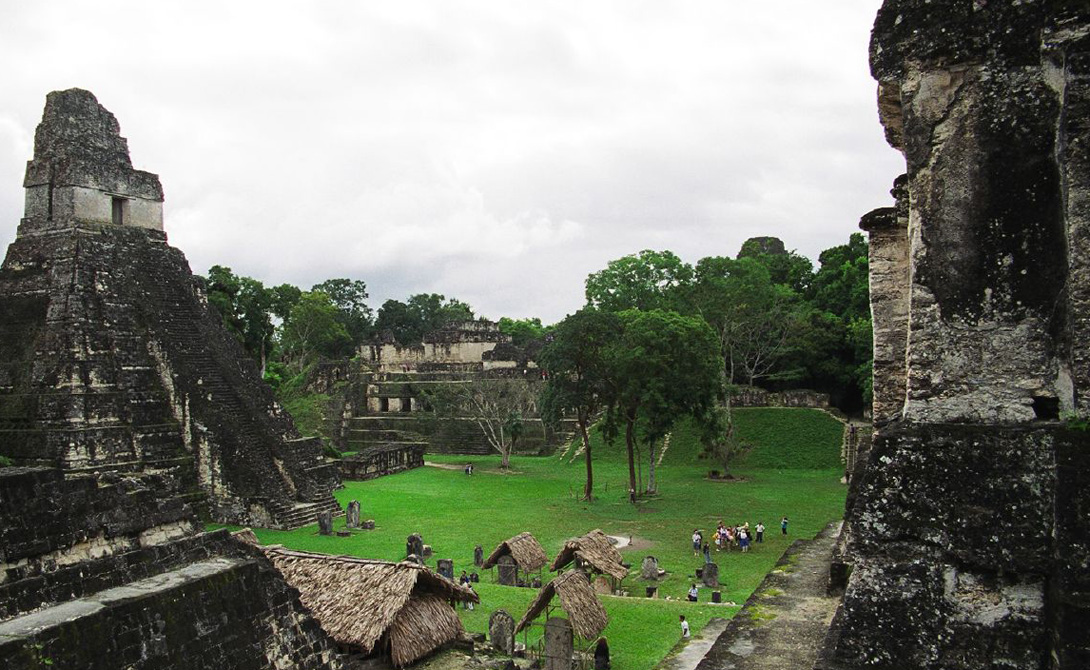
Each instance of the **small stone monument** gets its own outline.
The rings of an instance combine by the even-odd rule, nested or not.
[[[424,562],[422,558],[415,554],[409,554],[404,560],[408,562],[423,566]]]
[[[641,567],[641,578],[648,580],[657,580],[659,575],[658,560],[653,556],[648,556],[643,559]]]
[[[406,544],[406,555],[415,555],[421,558],[424,554],[424,547],[421,535],[417,533],[414,533],[407,537]]]
[[[439,559],[437,562],[437,572],[441,575],[453,581],[454,577],[454,565],[452,559]]]
[[[714,588],[719,586],[718,571],[718,565],[714,563],[705,564],[701,578],[703,583],[705,586]]]
[[[369,530],[374,530],[376,522],[372,519],[365,521],[361,523],[362,529]]]
[[[360,519],[360,503],[355,500],[349,502],[346,513],[346,527],[350,529],[354,529],[359,527]]]
[[[318,513],[317,518],[320,535],[332,535],[333,531],[332,529],[333,523],[331,510]]]
[[[429,558],[433,556],[433,550],[430,544],[422,544],[422,551],[421,555],[425,558]]]
[[[477,567],[482,567],[484,559],[483,547],[479,544],[474,547],[474,565]]]
[[[508,586],[515,586],[517,579],[517,564],[511,555],[504,555],[499,558],[496,564],[498,572],[498,584]]]
[[[489,641],[493,647],[507,655],[513,655],[515,642],[515,619],[503,609],[497,609],[489,617]]]
[[[545,657],[544,670],[571,670],[574,649],[572,628],[569,621],[563,618],[551,618],[546,621],[545,628]]]
[[[591,584],[596,594],[609,595],[613,593],[613,586],[610,578],[604,575],[599,575],[593,579]]]

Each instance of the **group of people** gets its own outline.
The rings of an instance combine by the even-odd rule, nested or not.
[[[710,542],[706,541],[700,529],[694,529],[692,537],[692,545],[695,556],[702,553],[707,563],[711,562],[711,548],[714,544],[715,551],[729,551],[737,547],[742,552],[748,552],[753,543],[763,543],[766,526],[760,521],[753,527],[747,522],[740,525],[728,526],[720,520]],[[787,535],[788,517],[784,516],[781,520],[781,531],[783,535]]]

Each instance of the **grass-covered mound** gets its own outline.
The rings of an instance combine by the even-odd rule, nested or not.
[[[819,410],[799,408],[740,408],[733,411],[736,437],[753,447],[741,456],[733,466],[739,468],[824,469],[840,467],[841,447],[844,427],[843,423],[827,413]]]
[[[697,433],[688,422],[678,422],[657,471],[659,493],[634,506],[627,501],[627,471],[623,442],[605,445],[596,431],[594,439],[596,501],[580,501],[584,479],[583,457],[574,452],[550,457],[513,457],[511,473],[498,470],[499,457],[426,456],[437,465],[365,482],[350,482],[336,495],[343,505],[354,498],[362,503],[362,519],[375,519],[378,527],[346,538],[318,536],[314,526],[290,532],[256,531],[262,542],[283,544],[297,549],[392,560],[404,558],[406,535],[420,531],[438,558],[453,558],[456,573],[471,568],[474,544],[481,544],[487,554],[501,541],[525,530],[535,535],[552,559],[566,539],[599,527],[609,534],[633,538],[634,545],[620,550],[634,569],[625,582],[634,598],[603,597],[611,621],[604,634],[609,638],[616,668],[648,670],[664,656],[679,638],[678,614],[685,614],[696,631],[712,617],[730,617],[738,608],[709,604],[709,590],[701,589],[701,603],[693,604],[681,600],[703,558],[693,556],[689,540],[693,529],[699,526],[709,538],[719,519],[730,524],[763,521],[768,528],[765,542],[744,555],[736,551],[712,556],[720,568],[723,600],[742,604],[794,538],[811,537],[842,512],[845,493],[839,468],[817,469],[796,468],[735,470],[742,480],[730,482],[711,481],[706,476],[713,463],[703,457]],[[489,614],[500,606],[519,619],[535,593],[531,589],[496,586],[486,572],[478,588],[483,604],[472,612],[459,610],[469,631],[485,632]],[[808,445],[774,447],[784,454],[822,452],[836,461],[842,436],[827,431],[799,433]],[[673,601],[642,599],[645,584],[639,579],[639,565],[646,555],[655,555],[668,574],[659,592]],[[812,410],[787,410],[788,425],[810,425],[789,412],[822,414]],[[789,537],[780,535],[778,519],[785,514],[791,518]],[[473,461],[477,473],[466,477],[461,466]],[[646,481],[647,462],[641,467]]]

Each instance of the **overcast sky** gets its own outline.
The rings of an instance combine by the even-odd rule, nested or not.
[[[11,243],[23,208],[22,178],[47,91],[73,87],[89,88],[118,118],[136,167],[159,174],[165,190],[166,232],[199,274],[218,263],[271,284],[290,282],[306,288],[326,278],[344,276],[367,281],[373,307],[420,292],[437,292],[464,300],[487,318],[540,316],[550,323],[582,307],[584,278],[616,258],[645,249],[670,249],[690,263],[709,255],[735,255],[746,238],[771,234],[815,261],[820,250],[847,240],[866,211],[892,203],[888,191],[904,160],[884,142],[866,59],[869,31],[880,0],[539,1],[253,2],[33,2],[0,0],[0,245]]]

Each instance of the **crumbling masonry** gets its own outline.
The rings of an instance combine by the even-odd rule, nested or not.
[[[874,445],[848,496],[846,562],[853,568],[823,663],[827,668],[1090,668],[1090,433],[1069,419],[1090,417],[1090,9],[1085,2],[1029,0],[1023,2],[886,0],[877,17],[871,44],[871,70],[879,82],[879,106],[888,141],[905,155],[908,173],[895,184],[896,207],[872,212],[861,223],[871,234],[871,288],[875,335]]]

